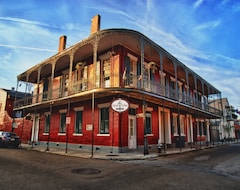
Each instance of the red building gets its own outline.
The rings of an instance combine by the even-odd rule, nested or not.
[[[21,110],[26,114],[31,114],[33,121],[31,141],[48,146],[66,146],[79,149],[85,149],[109,152],[125,152],[132,150],[148,149],[149,147],[156,148],[159,141],[166,147],[176,146],[181,148],[187,143],[210,142],[209,119],[221,118],[222,114],[221,109],[210,107],[208,101],[221,98],[221,92],[182,63],[158,45],[142,34],[136,31],[124,29],[116,29],[100,30],[100,16],[96,15],[92,21],[92,29],[89,37],[66,49],[66,36],[60,37],[59,52],[24,72],[18,76],[18,82],[23,81],[27,84],[34,84],[34,94],[15,103],[15,111]],[[124,100],[126,111],[120,113],[112,109],[113,100]]]
[[[0,89],[0,131],[9,131],[9,132],[14,130],[14,132],[24,139],[23,143],[27,143],[29,141],[31,128],[32,128],[32,124],[31,120],[28,119],[28,117],[23,118],[22,114],[22,110],[13,113],[14,101],[23,99],[25,97],[30,95],[29,93],[17,92],[13,87],[11,90],[5,89]]]

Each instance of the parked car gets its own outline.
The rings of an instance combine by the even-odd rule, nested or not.
[[[21,140],[19,136],[12,132],[0,131],[0,146],[3,147],[11,147],[18,148],[21,143]]]

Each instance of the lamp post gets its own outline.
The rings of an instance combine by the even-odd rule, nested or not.
[[[143,111],[143,122],[144,136],[144,155],[148,155],[149,153],[148,148],[148,144],[146,132],[146,126],[147,128],[146,123],[146,106],[145,97],[143,97],[143,109],[142,107]]]
[[[50,135],[51,126],[51,122],[52,108],[53,102],[50,102],[50,115],[49,113],[50,117],[49,124],[48,135],[47,146],[46,151],[49,151]]]

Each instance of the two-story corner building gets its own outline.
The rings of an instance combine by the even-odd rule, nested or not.
[[[140,150],[147,147],[157,147],[158,141],[167,147],[175,146],[182,147],[187,143],[196,143],[200,141],[211,141],[209,129],[209,119],[220,118],[222,114],[221,109],[210,107],[207,101],[221,98],[221,92],[158,45],[144,35],[136,31],[125,29],[114,29],[100,30],[100,16],[96,15],[92,21],[91,36],[68,48],[65,48],[66,40],[65,36],[60,37],[59,53],[34,66],[18,76],[18,81],[34,84],[35,88],[33,95],[15,104],[15,110],[23,110],[25,114],[32,114],[33,122],[31,140],[47,146],[63,146],[67,144],[73,148],[94,150],[110,152],[126,152],[130,150]],[[122,112],[114,111],[112,104],[115,100],[123,100],[128,109]]]

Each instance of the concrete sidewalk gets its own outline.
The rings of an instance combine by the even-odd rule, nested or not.
[[[59,148],[49,147],[49,150],[46,150],[46,147],[38,145],[21,144],[20,148],[22,148],[28,150],[38,151],[42,152],[71,156],[85,158],[103,159],[108,160],[117,160],[121,161],[126,160],[141,160],[158,157],[161,156],[165,156],[184,153],[208,148],[213,148],[215,147],[224,145],[225,144],[221,144],[197,147],[186,147],[179,149],[181,148],[169,148],[166,150],[161,150],[161,153],[155,152],[149,152],[149,154],[145,155],[141,152],[137,151],[125,153],[107,153],[94,151],[93,154],[91,151],[87,151],[72,149],[68,148],[67,151],[63,148]]]

